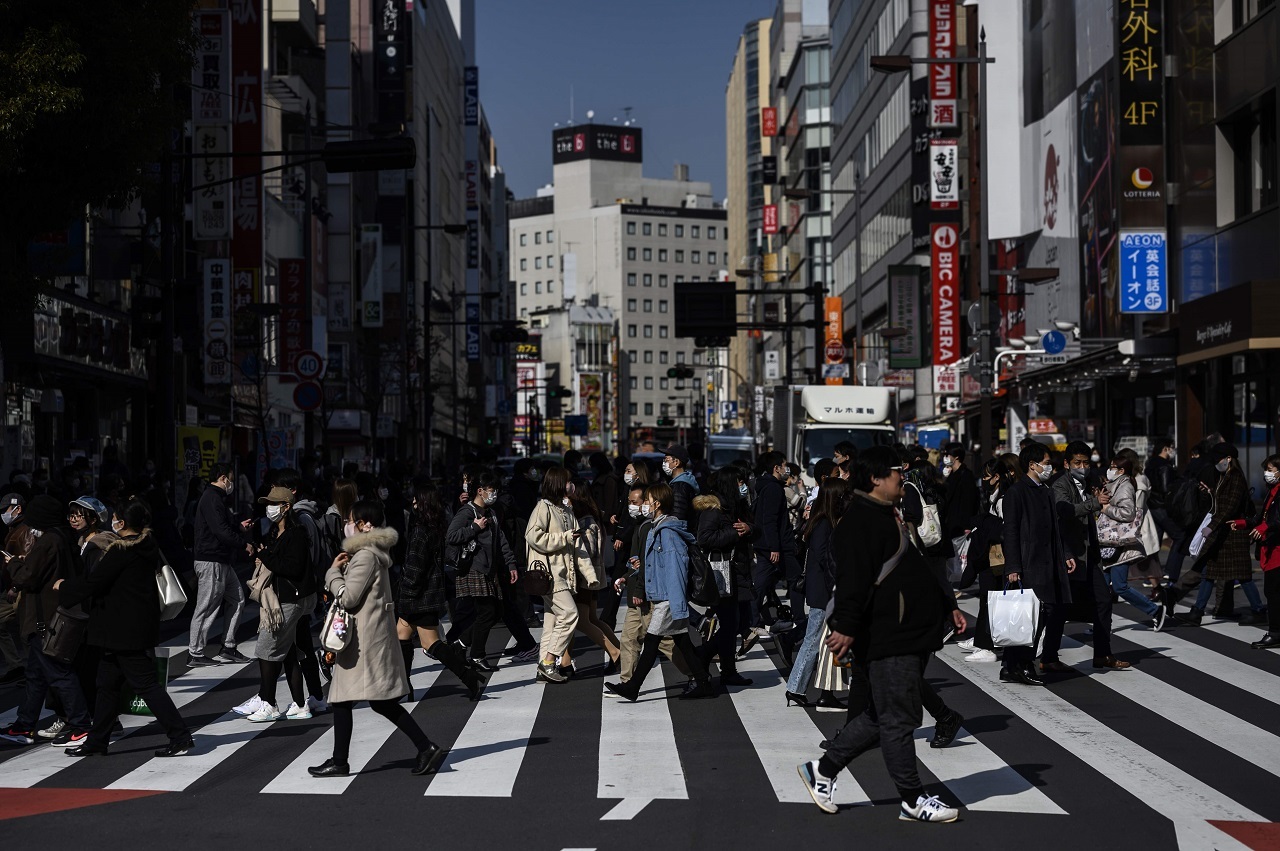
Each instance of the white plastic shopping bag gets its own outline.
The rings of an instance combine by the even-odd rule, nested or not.
[[[1040,602],[1033,590],[1006,588],[1002,591],[988,591],[988,611],[993,644],[998,647],[1011,647],[1032,646],[1035,640],[1040,610]]]
[[[1188,550],[1191,557],[1198,557],[1207,541],[1206,530],[1212,519],[1212,512],[1205,515],[1190,542]]]

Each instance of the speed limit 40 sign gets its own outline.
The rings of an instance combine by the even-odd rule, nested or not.
[[[324,370],[324,360],[316,351],[307,350],[298,354],[295,359],[294,370],[298,377],[304,381],[320,378]]]

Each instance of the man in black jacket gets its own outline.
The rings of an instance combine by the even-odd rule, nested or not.
[[[897,511],[903,495],[903,478],[896,454],[890,447],[873,447],[863,451],[852,467],[856,496],[836,528],[831,546],[835,554],[837,573],[834,608],[827,624],[831,631],[826,648],[841,658],[854,655],[857,671],[869,687],[871,700],[865,711],[841,730],[821,759],[799,765],[798,770],[816,804],[829,814],[837,811],[833,797],[838,775],[855,757],[879,744],[889,773],[901,797],[900,819],[947,822],[957,819],[959,812],[925,793],[919,775],[913,735],[923,716],[920,686],[928,656],[941,647],[941,625],[949,610],[957,632],[965,630],[966,620],[953,604],[910,539]]]
[[[1152,456],[1147,463],[1145,472],[1151,484],[1148,505],[1155,523],[1162,534],[1168,534],[1171,540],[1170,552],[1164,568],[1171,582],[1176,582],[1181,574],[1182,564],[1186,554],[1187,531],[1169,515],[1168,504],[1180,481],[1176,466],[1176,448],[1172,438],[1156,438],[1152,448]]]
[[[787,632],[795,625],[790,621],[776,620],[771,623],[766,605],[774,596],[774,590],[780,576],[786,576],[789,602],[793,619],[804,611],[804,600],[800,582],[801,569],[797,556],[795,532],[790,522],[788,505],[783,484],[789,474],[787,462],[781,452],[772,451],[761,456],[758,467],[760,474],[756,484],[756,499],[754,505],[755,527],[760,534],[753,544],[756,560],[753,582],[755,590],[756,625],[768,632]]]
[[[237,552],[242,551],[249,557],[253,556],[253,547],[243,539],[240,530],[252,524],[248,519],[237,527],[226,504],[227,495],[235,488],[231,467],[221,463],[212,465],[209,477],[210,486],[205,489],[199,500],[195,515],[194,558],[198,584],[197,597],[191,620],[189,639],[189,665],[196,667],[225,663],[250,661],[236,649],[235,633],[245,602],[244,590],[232,564]],[[222,651],[211,659],[206,654],[210,629],[225,601],[227,608],[223,611],[225,626]]]
[[[1060,634],[1071,597],[1068,576],[1076,571],[1076,562],[1065,544],[1053,493],[1048,483],[1054,472],[1048,447],[1033,441],[1021,451],[1019,459],[1024,474],[1010,489],[1003,502],[1004,518],[1002,547],[1005,558],[1004,577],[1008,583],[1018,583],[1034,592],[1042,607],[1037,632],[1030,646],[1006,647],[999,677],[1003,681],[1036,686],[1045,685],[1033,669],[1036,639],[1045,628]]]
[[[700,488],[696,479],[689,470],[690,458],[689,453],[684,445],[674,444],[666,448],[662,468],[663,474],[668,477],[673,493],[673,513],[675,517],[686,522],[688,526],[693,526],[694,514],[693,501],[699,494]]]
[[[976,475],[964,464],[965,452],[962,443],[955,442],[944,445],[941,461],[941,470],[944,477],[943,492],[942,519],[944,527],[944,542],[948,542],[964,534],[976,525],[980,509],[980,494]]]

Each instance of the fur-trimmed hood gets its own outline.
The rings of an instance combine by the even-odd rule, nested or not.
[[[115,549],[126,549],[135,547],[146,544],[154,547],[154,542],[151,536],[150,530],[145,530],[138,535],[130,537],[120,537],[112,533],[114,540],[109,541],[104,548],[108,551]]]
[[[88,546],[92,546],[105,552],[113,544],[120,540],[119,536],[112,530],[101,530],[93,533],[84,543]]]
[[[695,511],[703,511],[713,509],[722,509],[722,504],[720,499],[717,495],[711,494],[702,494],[695,497],[692,504]]]
[[[381,551],[383,555],[389,555],[390,551],[397,543],[399,539],[398,533],[393,527],[377,527],[365,533],[358,533],[346,538],[343,542],[342,547],[343,551],[352,554],[364,549],[372,549]]]

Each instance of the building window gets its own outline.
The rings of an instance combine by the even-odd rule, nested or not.
[[[635,338],[637,331],[637,326],[634,324],[630,324],[626,327],[628,327],[627,336],[630,338]]]
[[[546,268],[550,269],[554,268],[554,255],[548,255],[546,258]]]
[[[540,256],[534,258],[534,263],[535,269],[542,269],[542,259]]]
[[[681,364],[685,362],[686,357],[685,352],[681,351],[676,351],[676,363]]]
[[[643,331],[643,336],[646,338],[653,338],[653,325],[645,324]]]
[[[535,245],[537,244],[541,244],[541,239],[542,235],[541,232],[534,232],[534,241]]]
[[[630,389],[635,390],[637,389],[637,376],[630,376],[629,383]]]
[[[644,389],[650,391],[654,389],[654,380],[652,376],[644,376]]]
[[[653,280],[653,276],[649,273],[645,273],[643,276],[643,284],[646,288],[652,286]]]
[[[546,283],[546,289],[547,293],[553,292],[554,281],[549,279]]]
[[[535,282],[535,294],[542,294],[542,284],[539,280],[539,282]]]
[[[1277,202],[1277,178],[1276,95],[1273,91],[1262,97],[1256,105],[1239,113],[1228,122],[1220,126],[1232,149],[1235,171],[1235,217],[1249,215]]]
[[[684,263],[684,254],[685,254],[683,250],[675,250],[675,263]]]
[[[658,327],[659,333],[659,337],[664,339],[668,337],[668,326],[662,325]]]
[[[637,283],[637,277],[636,273],[627,273],[627,284],[630,286],[635,286]]]
[[[523,247],[527,245],[527,234],[522,232],[519,236],[519,245]]]
[[[700,227],[695,225],[691,227],[691,238],[696,239],[700,237]]]
[[[665,402],[659,404],[660,405],[659,409],[661,413],[661,416],[666,417],[670,414],[670,404]]]
[[[664,390],[669,390],[669,379],[665,377],[661,377],[659,381],[659,389]]]
[[[634,417],[638,415],[638,407],[637,403],[630,403],[629,406],[630,416]]]
[[[716,228],[713,226],[708,226],[707,231],[707,238],[710,240],[714,240],[716,237]]]
[[[678,283],[684,282],[685,279],[683,275],[676,275],[675,278],[675,282]]]
[[[717,252],[712,251],[708,253],[708,263],[714,266],[717,262]]]
[[[646,364],[653,364],[653,351],[645,351],[643,361]]]
[[[674,236],[681,239],[684,235],[684,226],[680,224],[676,224],[674,227]]]
[[[661,237],[666,237],[668,234],[668,225],[664,223],[660,223],[658,226],[658,235]]]
[[[696,264],[701,263],[701,252],[696,250],[691,252],[691,263]]]
[[[696,282],[700,282],[702,279],[700,275],[694,275],[692,276],[691,277],[691,281]]]
[[[635,247],[628,247],[626,253],[626,259],[629,261],[636,261],[636,251]]]
[[[520,271],[527,271],[527,258],[521,258],[519,262],[519,267]]]
[[[522,282],[520,285],[520,296],[527,296],[527,282]]]
[[[643,303],[644,307],[643,308],[645,312],[652,312],[653,306],[653,299],[644,299]]]
[[[553,230],[547,230],[545,236],[547,244],[552,244],[553,238]]]
[[[644,405],[644,412],[645,416],[653,416],[653,403],[647,401]]]
[[[637,361],[637,354],[636,350],[628,350],[628,359],[631,364],[635,364]]]
[[[633,220],[626,223],[626,233],[629,235],[636,235],[636,224]]]
[[[664,299],[660,299],[658,303],[658,308],[660,313],[668,313],[668,300]]]
[[[652,227],[651,223],[645,222],[642,226],[642,234],[646,236],[652,236]]]
[[[633,298],[629,298],[627,301],[627,310],[630,312],[635,312],[637,309],[637,299]]]
[[[652,261],[652,249],[645,247],[642,252],[642,257],[643,261],[647,262]]]
[[[663,364],[667,364],[669,356],[667,350],[661,350],[659,353],[659,363]]]

